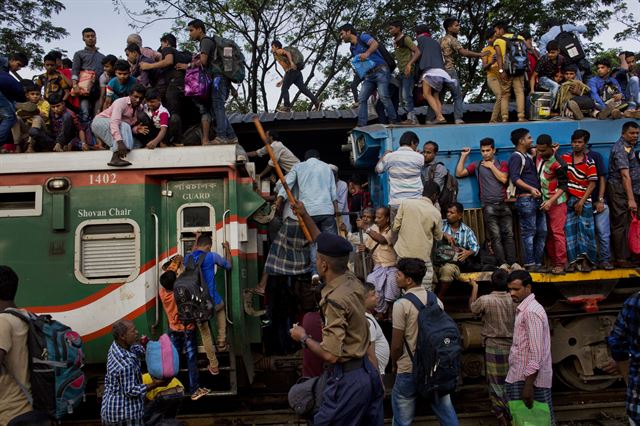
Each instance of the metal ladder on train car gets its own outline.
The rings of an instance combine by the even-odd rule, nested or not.
[[[214,376],[209,373],[208,366],[208,359],[203,345],[198,345],[197,350],[197,364],[198,366],[200,386],[210,389],[210,393],[206,396],[216,396],[237,395],[237,378],[236,357],[232,345],[228,343],[228,351],[222,352],[216,351],[216,356],[218,360],[220,373]],[[180,376],[186,388],[188,381],[188,371],[185,356],[184,354],[180,354],[181,359],[180,364]]]

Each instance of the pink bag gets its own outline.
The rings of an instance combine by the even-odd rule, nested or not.
[[[184,92],[185,92],[185,96],[198,98],[204,100],[208,99],[211,83],[211,79],[203,67],[190,68],[186,70]]]
[[[632,213],[632,220],[629,228],[628,241],[629,250],[632,254],[636,256],[640,255],[640,221],[636,214]]]
[[[163,334],[157,341],[152,341],[148,342],[146,350],[146,362],[148,371],[151,376],[156,379],[170,379],[176,376],[179,370],[179,360],[178,353],[167,334]]]

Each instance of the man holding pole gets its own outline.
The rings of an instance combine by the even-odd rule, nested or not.
[[[285,177],[287,186],[293,190],[297,190],[299,201],[303,202],[309,214],[318,228],[323,232],[337,234],[336,216],[338,212],[336,184],[333,173],[329,165],[321,161],[317,150],[309,150],[305,155],[305,161],[295,165]],[[314,243],[311,247],[311,257],[312,281],[318,284],[319,278],[316,268],[316,247]],[[276,209],[280,212],[288,192],[283,186],[278,193],[278,197],[276,201]]]

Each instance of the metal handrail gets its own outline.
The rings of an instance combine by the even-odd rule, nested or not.
[[[159,325],[160,319],[160,301],[159,288],[160,288],[159,279],[159,219],[156,213],[150,212],[154,219],[154,225],[155,247],[155,267],[154,265],[155,275],[156,294],[155,301],[155,323],[151,326],[153,334]]]
[[[228,324],[233,325],[233,322],[230,320],[228,308],[229,304],[228,302],[230,297],[228,290],[228,276],[226,268],[224,271],[224,275],[225,297],[227,298],[227,302],[225,304],[225,312],[226,320]],[[224,212],[222,217],[223,237],[223,242],[227,242],[226,227],[226,218],[230,212],[230,208]],[[231,247],[228,249],[231,250]]]

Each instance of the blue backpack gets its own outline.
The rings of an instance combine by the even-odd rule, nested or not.
[[[24,394],[35,410],[41,410],[58,419],[71,412],[84,400],[85,376],[82,370],[84,363],[84,357],[82,341],[80,335],[67,326],[53,319],[48,315],[37,315],[13,309],[7,309],[2,312],[16,316],[28,324],[29,329],[27,343],[30,358],[29,362],[31,393],[27,391],[25,385],[14,378]]]
[[[442,397],[455,391],[457,385],[460,366],[461,341],[458,327],[451,317],[443,311],[437,303],[435,294],[428,291],[427,304],[423,304],[415,294],[407,293],[403,297],[411,302],[418,311],[418,335],[415,355],[411,350],[405,338],[404,343],[413,365],[412,375],[419,394],[427,399],[431,399],[435,396]]]
[[[525,44],[524,40],[520,39],[517,34],[514,33],[510,38],[502,37],[506,44],[506,50],[504,53],[504,64],[503,66],[506,73],[511,76],[517,76],[524,75],[529,69],[529,63],[526,44]]]

